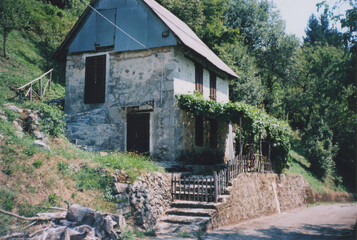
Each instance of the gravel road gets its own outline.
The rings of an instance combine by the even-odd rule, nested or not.
[[[263,240],[272,239],[277,240],[281,239],[286,240],[290,239],[305,240],[322,240],[326,239],[341,240],[357,240],[356,235],[352,236],[353,229],[356,223],[357,217],[357,204],[338,204],[320,205],[296,209],[273,215],[255,219],[232,226],[223,228],[209,233],[204,236],[204,239],[215,240],[221,239],[238,240]]]

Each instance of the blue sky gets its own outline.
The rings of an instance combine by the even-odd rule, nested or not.
[[[305,36],[305,29],[307,25],[309,17],[312,15],[310,14],[321,15],[322,11],[317,12],[316,4],[323,0],[272,0],[280,11],[282,17],[286,23],[286,32],[289,34],[295,34],[298,38],[302,40],[302,37]],[[327,0],[327,3],[332,7],[337,0]],[[346,9],[346,6],[339,10],[342,14]]]

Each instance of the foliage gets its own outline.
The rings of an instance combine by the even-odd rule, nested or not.
[[[325,177],[330,175],[334,173],[334,165],[333,158],[336,151],[336,146],[332,146],[332,138],[333,134],[327,125],[320,119],[311,121],[311,122],[307,127],[302,136],[302,140],[304,147],[306,156],[309,160],[311,164],[310,168],[320,179],[324,179]]]
[[[307,29],[305,30],[306,36],[304,39],[304,44],[310,43],[310,44],[314,45],[320,43],[327,43],[332,46],[339,47],[343,46],[342,35],[336,28],[330,28],[330,22],[327,14],[321,14],[319,19],[318,20],[314,14],[310,16]]]
[[[3,55],[6,59],[7,55],[6,52],[6,41],[8,36],[10,32],[16,29],[19,30],[25,28],[28,22],[28,13],[29,15],[27,1],[21,0],[14,1],[8,0],[1,0],[0,5],[0,27],[2,31],[3,37]]]
[[[279,167],[279,171],[282,170],[289,158],[290,143],[289,138],[291,134],[291,130],[288,124],[273,117],[268,115],[266,112],[250,105],[240,102],[222,104],[212,100],[204,100],[200,94],[196,94],[192,95],[188,94],[177,95],[178,104],[181,109],[194,114],[206,117],[210,119],[215,119],[223,121],[231,121],[232,123],[239,124],[241,118],[243,131],[242,132],[246,143],[253,143],[257,146],[260,138],[269,139],[273,145],[272,156],[276,159],[277,163],[282,163]]]
[[[31,109],[40,111],[42,115],[41,118],[41,123],[40,121],[42,131],[52,136],[56,136],[63,135],[64,133],[64,126],[65,128],[64,118],[65,116],[62,110],[58,107],[54,105],[47,104],[43,102],[29,102],[25,104],[26,107]]]

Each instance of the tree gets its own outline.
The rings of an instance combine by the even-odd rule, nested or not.
[[[309,19],[308,26],[305,31],[306,35],[306,38],[302,38],[304,39],[304,44],[310,43],[309,44],[315,45],[319,43],[327,43],[330,45],[337,47],[341,47],[343,46],[342,35],[337,29],[332,27],[330,29],[330,22],[327,14],[321,14],[319,19],[318,20],[314,14],[312,15],[311,15]]]
[[[202,27],[205,17],[203,13],[203,5],[201,1],[199,0],[184,0],[186,1],[178,0],[158,0],[158,4],[159,3],[166,8],[184,22],[197,34],[201,31]]]
[[[10,0],[1,0],[0,3],[0,26],[2,31],[3,37],[3,55],[5,58],[7,57],[6,52],[6,44],[7,38],[10,32],[14,30],[18,30],[22,29],[27,26],[28,18],[29,14],[27,8],[27,2],[23,0],[18,0],[14,1]]]

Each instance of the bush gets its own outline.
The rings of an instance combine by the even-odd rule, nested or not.
[[[33,163],[33,166],[38,169],[39,168],[43,165],[43,161],[39,160],[35,160]]]
[[[333,146],[332,141],[333,134],[325,122],[321,119],[312,118],[306,129],[302,135],[302,142],[305,150],[305,154],[309,162],[311,163],[310,168],[313,173],[320,179],[324,179],[328,176],[333,176],[335,172],[335,164],[333,158],[337,149],[337,146]]]
[[[41,116],[41,123],[40,121],[42,131],[52,136],[56,136],[63,135],[64,133],[64,129],[65,125],[64,120],[65,115],[62,110],[58,107],[54,105],[50,105],[43,102],[30,102],[25,104],[26,107],[31,109],[40,111],[42,115]]]

